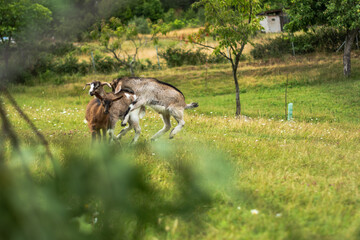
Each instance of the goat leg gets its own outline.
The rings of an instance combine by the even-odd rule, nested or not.
[[[96,140],[96,133],[94,130],[92,133],[92,144],[94,144]]]
[[[128,123],[130,115],[130,113],[144,105],[145,105],[146,102],[143,100],[137,100],[130,104],[128,109],[124,116],[124,117],[122,121],[121,126],[125,127],[127,123]]]

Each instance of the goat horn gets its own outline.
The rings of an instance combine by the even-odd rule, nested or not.
[[[83,89],[84,90],[85,90],[87,85],[91,85],[91,83],[86,83]]]
[[[111,88],[113,87],[109,84],[111,83],[106,82],[102,82],[101,85],[102,86],[106,85],[110,88]]]

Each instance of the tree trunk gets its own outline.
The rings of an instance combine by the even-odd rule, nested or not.
[[[130,62],[129,66],[130,72],[132,77],[136,76],[135,75],[133,64],[133,62]]]
[[[354,30],[348,31],[347,34],[344,50],[343,61],[343,68],[344,76],[346,77],[350,77],[351,73],[351,51],[352,45],[356,36],[358,32],[358,30],[356,29]]]
[[[9,69],[9,65],[10,51],[10,47],[6,46],[4,48],[4,59],[5,63],[4,67],[3,76],[0,76],[7,80],[9,74],[8,73]]]
[[[232,67],[233,75],[236,91],[236,117],[240,117],[241,113],[241,109],[240,94],[239,86],[237,76],[237,69],[238,65],[236,62]]]

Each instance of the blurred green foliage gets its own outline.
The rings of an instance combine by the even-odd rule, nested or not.
[[[0,168],[0,238],[9,240],[32,239],[141,239],[145,233],[151,232],[157,236],[166,236],[166,231],[163,219],[171,217],[195,218],[210,206],[215,197],[220,193],[225,193],[231,182],[232,170],[224,155],[214,152],[205,151],[201,148],[190,149],[193,153],[191,158],[183,155],[182,150],[175,148],[169,144],[158,143],[150,145],[140,145],[135,148],[123,148],[119,146],[97,146],[91,149],[84,147],[75,152],[65,148],[62,153],[62,160],[55,159],[52,166],[46,169],[36,170],[30,168],[35,161],[41,161],[43,166],[51,159],[45,156],[41,147],[20,150],[12,152],[10,156],[2,150],[0,154],[1,163]],[[146,150],[150,156],[156,154],[161,161],[166,161],[170,169],[173,181],[168,191],[161,189],[151,183],[147,178],[148,174],[142,166],[135,163],[135,157],[139,149]],[[4,143],[3,137],[0,143]]]

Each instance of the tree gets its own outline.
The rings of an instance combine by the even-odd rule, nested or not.
[[[142,0],[141,2],[140,0],[135,10],[135,15],[138,16],[142,16],[146,18],[148,18],[152,21],[156,21],[162,18],[163,18],[164,12],[162,5],[160,1],[161,0]]]
[[[164,10],[167,11],[172,8],[173,9],[183,9],[181,10],[185,11],[192,6],[190,5],[197,1],[195,0],[175,0],[177,1],[171,0],[161,0],[162,5],[164,6]]]
[[[201,46],[208,48],[213,49],[215,54],[219,54],[225,58],[231,63],[236,95],[236,116],[241,116],[241,111],[240,92],[237,73],[239,64],[245,45],[249,43],[252,36],[256,34],[261,28],[259,21],[261,20],[255,15],[260,12],[260,1],[256,0],[201,0],[194,6],[204,6],[207,23],[204,29],[201,29],[195,36],[190,36],[190,41]],[[204,44],[205,36],[211,36],[217,40],[217,45],[215,46]]]
[[[293,32],[299,30],[304,30],[306,31],[311,27],[319,25],[327,25],[347,32],[347,36],[345,40],[345,44],[343,58],[343,71],[345,76],[348,77],[351,75],[351,50],[354,40],[360,29],[360,4],[359,0],[309,0],[305,1],[301,0],[288,0],[289,11],[288,11],[291,17],[291,22],[287,25],[287,29]]]
[[[9,61],[13,49],[25,46],[39,37],[44,30],[44,25],[48,24],[51,20],[51,11],[42,5],[28,0],[0,0],[0,40],[1,54],[3,57],[5,64],[4,77],[7,77],[7,73],[9,65]]]
[[[149,27],[152,28],[152,33],[150,37],[146,35],[140,34],[138,28],[134,23],[130,23],[127,25],[123,24],[120,19],[113,17],[107,22],[103,21],[101,24],[100,31],[96,30],[92,32],[92,35],[99,40],[101,45],[105,48],[106,51],[111,53],[116,60],[130,70],[132,77],[135,74],[134,69],[138,60],[138,53],[139,49],[148,43],[149,41],[156,40],[155,35],[161,31],[161,28],[158,28],[156,24],[152,24],[149,19],[148,21]],[[128,41],[131,45],[131,51],[123,45]]]
[[[286,0],[262,0],[262,4],[263,8],[269,10],[276,9],[280,9],[284,8]]]

